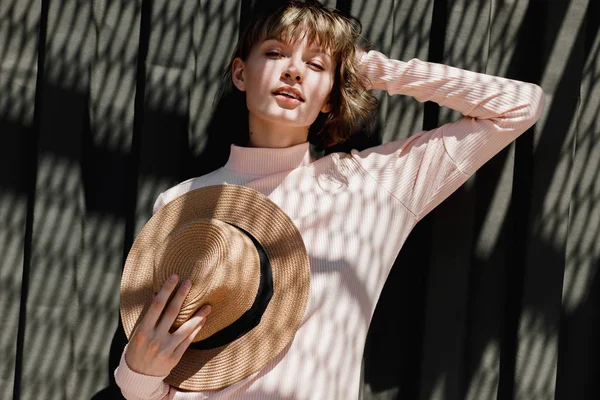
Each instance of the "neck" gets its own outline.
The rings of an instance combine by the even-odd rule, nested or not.
[[[301,126],[292,126],[261,119],[249,117],[249,138],[248,147],[275,148],[284,148],[294,146],[306,142],[308,138],[308,131],[309,127]]]

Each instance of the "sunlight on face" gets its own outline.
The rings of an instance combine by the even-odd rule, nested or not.
[[[328,52],[305,40],[288,43],[273,39],[268,39],[256,45],[243,65],[242,77],[243,81],[242,87],[236,83],[237,88],[246,92],[246,102],[249,112],[250,127],[255,122],[267,121],[271,124],[292,127],[302,127],[308,129],[318,116],[319,112],[328,112],[331,107],[327,102],[334,82],[335,63]]]

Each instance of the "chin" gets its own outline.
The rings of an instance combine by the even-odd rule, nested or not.
[[[307,122],[305,117],[301,116],[294,110],[285,110],[282,113],[280,109],[278,113],[270,113],[263,116],[263,119],[267,120],[270,122],[275,123],[284,124],[295,127],[305,126],[309,126],[311,124]]]

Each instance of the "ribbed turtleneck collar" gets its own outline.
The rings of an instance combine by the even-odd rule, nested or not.
[[[281,172],[290,171],[298,167],[307,165],[311,163],[309,146],[309,142],[305,142],[300,144],[284,148],[265,148],[243,147],[232,144],[229,159],[223,168],[237,173],[256,176],[266,176]]]

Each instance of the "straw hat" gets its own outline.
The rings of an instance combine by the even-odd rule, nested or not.
[[[141,320],[151,302],[153,292],[158,291],[169,275],[177,273],[182,283],[186,278],[192,280],[192,287],[173,326],[173,330],[186,321],[204,304],[211,304],[212,310],[203,328],[165,381],[175,387],[192,391],[215,390],[226,387],[261,369],[291,341],[304,315],[309,296],[310,282],[309,260],[301,235],[290,218],[275,204],[265,196],[247,187],[226,184],[201,188],[188,192],[165,205],[145,225],[134,242],[125,264],[120,288],[121,298],[120,311],[126,335],[129,339],[135,327]]]

